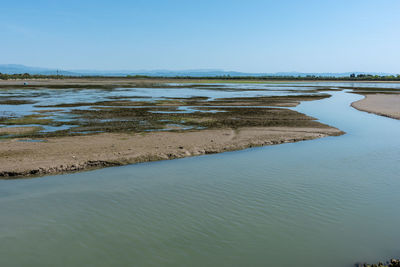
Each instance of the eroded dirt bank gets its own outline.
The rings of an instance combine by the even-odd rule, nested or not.
[[[27,176],[63,173],[110,166],[116,166],[134,163],[180,158],[191,156],[243,149],[251,147],[269,145],[307,140],[333,135],[341,135],[341,131],[335,128],[327,127],[306,128],[280,127],[250,127],[252,128],[228,129],[222,129],[182,132],[154,132],[142,134],[106,133],[88,136],[60,137],[51,137],[42,142],[23,142],[19,139],[2,140],[0,148],[0,177],[7,179]]]
[[[396,119],[400,119],[400,94],[367,94],[364,99],[355,102],[350,105],[359,110],[368,112]]]

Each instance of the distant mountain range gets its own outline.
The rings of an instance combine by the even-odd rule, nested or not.
[[[313,73],[291,72],[263,73],[248,73],[232,71],[227,71],[215,69],[181,70],[176,71],[168,70],[140,70],[134,71],[126,70],[112,71],[90,70],[60,70],[48,68],[34,67],[16,64],[0,64],[0,73],[9,74],[21,74],[26,73],[40,75],[51,75],[80,76],[119,76],[136,75],[172,77],[179,76],[202,77],[230,76],[234,77],[247,76],[252,76],[256,77],[263,76],[296,76],[304,77],[309,75],[331,77],[346,77],[353,73],[356,74],[387,75],[394,75],[393,73],[367,72],[356,72],[334,73]]]

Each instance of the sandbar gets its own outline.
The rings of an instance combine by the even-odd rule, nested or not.
[[[104,133],[87,136],[50,137],[38,142],[29,142],[16,138],[2,141],[0,148],[0,177],[5,179],[71,172],[113,166],[118,166],[135,163],[179,158],[237,150],[253,147],[309,140],[329,136],[336,136],[344,133],[334,127],[315,127],[311,128],[291,127],[246,127],[237,129],[217,129],[183,132],[156,132],[131,134],[121,133]]]
[[[400,94],[367,94],[364,99],[355,102],[350,105],[358,110],[365,111],[371,113],[396,119],[400,119]]]

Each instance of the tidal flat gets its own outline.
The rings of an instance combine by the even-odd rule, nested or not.
[[[354,93],[372,92],[383,92],[398,93],[399,89],[394,84],[373,84],[323,83],[263,83],[251,84],[223,83],[219,82],[198,84],[191,81],[166,81],[142,79],[121,79],[96,79],[34,80],[24,84],[19,81],[0,81],[0,138],[2,142],[0,148],[0,176],[4,178],[15,178],[84,170],[95,168],[166,159],[170,159],[242,149],[250,147],[308,140],[332,135],[336,136],[345,133],[339,129],[322,123],[314,118],[293,109],[300,103],[306,101],[316,101],[331,97],[329,92],[347,90]],[[35,140],[45,140],[45,142],[35,142]]]

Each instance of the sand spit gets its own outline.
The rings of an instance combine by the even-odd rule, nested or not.
[[[400,119],[400,94],[367,94],[364,99],[355,102],[350,105],[359,110],[384,116],[397,119]]]
[[[1,142],[0,151],[0,178],[7,179],[70,172],[112,166],[117,166],[135,163],[171,159],[243,149],[251,147],[270,145],[314,139],[329,136],[336,136],[344,133],[339,130],[331,127],[321,128],[274,127],[252,127],[236,129],[220,129],[184,132],[154,132],[143,134],[106,133],[88,136],[60,137],[53,137],[37,142],[29,142],[15,138]]]

